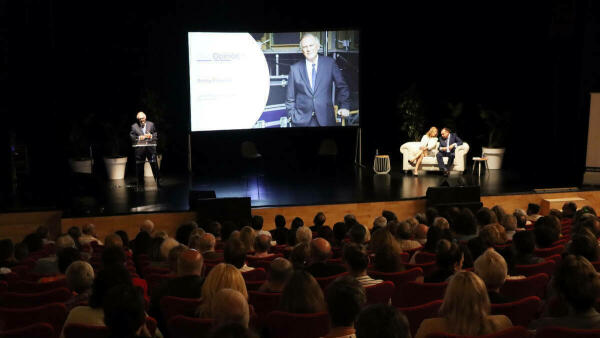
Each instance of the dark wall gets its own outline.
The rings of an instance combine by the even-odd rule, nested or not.
[[[263,1],[174,1],[161,4],[123,2],[117,6],[66,3],[61,1],[3,2],[9,12],[11,32],[8,41],[10,105],[3,103],[11,129],[15,129],[19,141],[28,145],[31,153],[32,177],[43,177],[42,171],[50,168],[58,178],[66,172],[66,157],[78,151],[69,137],[72,124],[89,115],[85,144],[92,144],[97,156],[115,152],[128,153],[127,132],[138,109],[145,109],[148,100],[154,100],[161,113],[159,126],[168,138],[162,146],[165,154],[164,171],[173,173],[186,170],[189,114],[186,31],[271,31],[361,28],[361,112],[363,135],[363,162],[370,163],[376,149],[399,159],[398,148],[408,137],[400,128],[403,119],[395,110],[399,94],[414,84],[424,101],[426,125],[440,125],[450,115],[447,102],[464,102],[464,112],[455,122],[456,130],[472,147],[473,154],[478,154],[484,141],[483,125],[478,116],[477,105],[512,111],[511,127],[506,138],[506,166],[513,169],[544,168],[553,175],[561,173],[578,184],[584,167],[587,124],[587,92],[598,88],[599,67],[593,57],[599,46],[597,21],[598,5],[593,2],[561,1],[497,6],[479,3],[359,6],[319,3],[319,15],[309,17],[299,11],[297,6]],[[250,139],[258,143],[260,152],[269,159],[291,165],[310,160],[321,139],[332,135],[338,142],[342,160],[351,162],[354,148],[354,131],[324,130],[214,132],[194,135],[195,168],[218,166],[227,158],[239,156],[239,142]],[[107,129],[120,136],[120,143],[114,144]]]

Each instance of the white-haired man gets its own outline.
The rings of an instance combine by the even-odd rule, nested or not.
[[[138,189],[143,189],[144,185],[144,165],[147,158],[151,166],[154,178],[158,187],[160,187],[159,176],[159,171],[156,154],[156,150],[157,132],[154,123],[146,120],[145,112],[139,111],[136,116],[138,122],[131,125],[130,137],[135,150],[136,172],[138,185]]]
[[[320,46],[319,40],[314,34],[306,33],[300,41],[300,47],[305,58],[291,66],[288,78],[288,86],[286,98],[286,108],[288,116],[293,126],[311,127],[316,126],[336,126],[332,99],[333,85],[335,83],[335,92],[339,109],[337,114],[345,117],[349,116],[350,101],[349,88],[343,77],[342,73],[334,59],[318,54]]]

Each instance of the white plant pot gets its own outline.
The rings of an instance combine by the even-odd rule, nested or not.
[[[71,170],[75,173],[92,174],[92,159],[77,160],[72,158],[68,160]]]
[[[152,168],[151,170],[150,162],[149,162],[146,160],[144,167],[144,176],[147,177],[153,177]],[[160,168],[162,159],[162,155],[160,154],[157,155],[157,159],[159,170]]]
[[[483,156],[488,158],[487,159],[488,167],[490,169],[501,169],[502,165],[503,157],[505,152],[505,148],[489,148],[483,147],[482,150]]]
[[[127,157],[109,158],[105,157],[104,160],[107,172],[108,178],[112,180],[117,179],[124,179],[127,160]]]

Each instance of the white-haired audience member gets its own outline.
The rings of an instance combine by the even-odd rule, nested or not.
[[[103,244],[96,236],[95,225],[91,223],[86,223],[82,228],[82,234],[78,239],[79,243],[81,246],[88,245],[92,242],[96,242],[100,245],[104,245]]]
[[[508,271],[507,264],[504,258],[497,252],[494,249],[490,248],[477,258],[474,263],[474,272],[483,280],[486,286],[491,304],[507,303],[513,300],[501,294],[500,293],[500,289],[504,284],[508,276]]]
[[[297,228],[296,234],[296,238],[297,244],[304,243],[308,245],[311,241],[312,239],[312,232],[309,227],[305,226],[304,226]]]

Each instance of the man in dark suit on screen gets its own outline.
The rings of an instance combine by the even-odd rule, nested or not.
[[[344,117],[349,117],[349,89],[334,59],[318,54],[320,46],[318,38],[312,34],[308,33],[301,38],[300,45],[305,59],[294,64],[290,68],[286,100],[286,108],[289,119],[294,127],[335,126],[336,124],[332,99],[332,84],[335,84],[336,95],[339,108],[337,114]]]
[[[146,115],[140,111],[136,117],[138,121],[131,126],[130,137],[132,141],[135,153],[136,167],[136,172],[138,183],[138,189],[141,190],[144,186],[144,165],[147,158],[152,169],[153,175],[157,185],[160,189],[159,176],[159,170],[157,160],[156,152],[157,132],[153,122],[146,120]]]
[[[445,177],[449,175],[449,169],[452,165],[454,161],[455,157],[455,153],[456,147],[462,145],[463,141],[455,134],[451,132],[449,128],[443,128],[441,132],[441,136],[439,139],[439,145],[438,152],[436,156],[439,168],[443,171]],[[444,164],[443,157],[448,157],[447,164]]]

